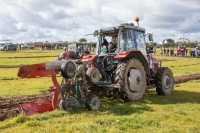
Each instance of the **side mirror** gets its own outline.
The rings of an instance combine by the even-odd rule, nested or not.
[[[147,49],[148,54],[149,53],[153,53],[153,49],[155,49],[151,46],[148,46]]]
[[[93,34],[94,38],[95,37],[98,35],[98,31],[96,30]]]
[[[153,53],[154,52],[154,48],[152,47],[150,47],[150,53]]]
[[[154,35],[150,34],[148,35],[149,41],[153,42],[153,36]]]

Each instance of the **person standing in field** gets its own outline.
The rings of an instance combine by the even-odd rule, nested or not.
[[[156,53],[156,48],[155,46],[153,50],[155,56]]]
[[[162,48],[160,48],[160,54],[162,57],[163,53]]]
[[[163,54],[166,55],[166,49],[164,47]]]
[[[169,46],[166,51],[166,55],[169,56]]]
[[[188,50],[186,47],[185,52],[186,57],[187,56]]]

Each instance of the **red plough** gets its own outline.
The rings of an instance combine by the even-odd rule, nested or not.
[[[43,98],[38,99],[33,103],[25,103],[19,106],[18,108],[20,112],[20,113],[24,113],[26,115],[31,115],[37,113],[41,113],[49,111],[51,111],[54,109],[55,109],[59,102],[58,97],[61,91],[61,87],[58,82],[56,78],[56,73],[57,75],[59,71],[56,71],[56,69],[48,69],[48,63],[40,63],[42,64],[37,64],[24,66],[20,67],[17,76],[18,76],[22,78],[35,78],[40,77],[51,76],[54,87],[50,87],[49,90],[49,91],[54,92],[52,99],[41,99]],[[57,65],[59,65],[58,63]]]

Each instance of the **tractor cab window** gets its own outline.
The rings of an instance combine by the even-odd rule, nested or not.
[[[81,52],[85,50],[83,46],[84,45],[77,45],[77,49],[76,47],[77,51],[77,52]]]
[[[120,42],[120,51],[135,50],[136,50],[135,40],[134,31],[135,30],[123,30],[120,35],[119,44]]]
[[[137,50],[141,51],[144,55],[147,55],[146,48],[145,36],[143,32],[139,31],[135,31],[136,40]]]
[[[101,40],[100,51],[101,56],[103,54],[107,54],[108,52],[108,47],[109,45],[112,41],[112,35],[108,36],[101,36],[103,37],[99,39],[103,39]],[[117,49],[116,48],[115,53],[117,53]],[[117,36],[116,39],[117,41]],[[118,44],[117,45],[118,47]]]
[[[68,45],[68,51],[71,51],[76,52],[76,44],[72,44]]]

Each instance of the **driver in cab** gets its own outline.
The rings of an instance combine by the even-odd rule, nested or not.
[[[110,43],[108,45],[108,52],[110,53],[114,53],[117,48],[116,38],[117,37],[113,36]]]

